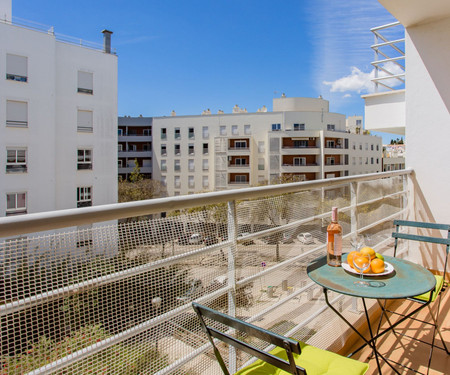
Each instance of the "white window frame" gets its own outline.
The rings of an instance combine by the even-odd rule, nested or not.
[[[167,156],[167,145],[165,144],[161,144],[161,156]]]
[[[175,156],[179,156],[181,153],[181,148],[180,144],[175,144],[174,147],[174,152]]]
[[[258,170],[264,170],[265,168],[265,159],[263,158],[258,158]]]
[[[162,172],[166,172],[167,170],[167,161],[164,159],[161,160],[160,168]]]
[[[6,169],[6,173],[27,173],[27,148],[7,148]],[[24,155],[18,155],[22,153]],[[13,158],[13,160],[10,159]]]
[[[335,157],[331,156],[330,157],[326,157],[326,165],[335,165]]]
[[[237,183],[245,183],[249,182],[247,180],[247,175],[235,175],[235,180],[233,180]]]
[[[335,148],[336,144],[334,140],[327,140],[326,143],[326,148]]]
[[[293,143],[294,141],[294,146],[292,147],[297,148],[307,148],[308,146],[308,141],[306,140],[294,140]]]
[[[327,124],[327,131],[335,131],[335,124]]]
[[[167,128],[161,128],[160,138],[163,140],[163,139],[167,139]]]
[[[202,176],[202,184],[203,188],[208,188],[209,186],[209,177],[207,176]]]
[[[84,94],[93,95],[93,74],[92,72],[80,71],[82,70],[78,71],[78,79],[77,92],[80,93]]]
[[[304,131],[305,129],[305,124],[303,123],[294,123],[293,126],[293,130],[296,131]]]
[[[123,136],[123,129],[118,129],[118,136]]]
[[[194,144],[188,144],[188,155],[195,155],[195,149]]]
[[[209,169],[209,159],[203,159],[202,164],[202,170],[204,171],[208,171]]]
[[[246,158],[237,157],[236,159],[235,157],[235,161],[234,165],[237,166],[243,166],[247,165],[246,162]]]
[[[77,208],[84,207],[88,207],[92,206],[92,186],[87,186],[85,187],[77,187]]]
[[[174,139],[181,139],[181,129],[179,127],[175,127],[177,128],[174,128]]]
[[[293,165],[296,166],[306,166],[306,157],[293,157]]]
[[[175,159],[174,162],[174,171],[177,172],[181,170],[181,164],[179,159]]]
[[[203,126],[202,129],[202,135],[203,139],[209,139],[209,130],[208,126]]]
[[[122,144],[118,144],[118,152],[122,152],[123,150],[123,145]]]
[[[194,176],[188,176],[188,188],[195,188],[195,180]]]
[[[202,148],[202,154],[204,155],[208,155],[209,153],[209,143],[203,143]],[[205,146],[206,144],[206,148]]]
[[[275,123],[277,124],[272,124],[272,131],[281,131],[281,124],[279,123]]]
[[[236,140],[234,143],[234,148],[237,149],[247,149],[247,141],[245,140]],[[239,143],[239,147],[238,145]]]
[[[195,164],[194,159],[188,159],[188,171],[190,172],[194,172],[195,170]]]
[[[118,168],[122,168],[123,164],[123,162],[120,158],[118,161]]]
[[[227,134],[226,130],[226,126],[221,126],[219,127],[220,135],[222,136],[226,136]]]
[[[26,214],[27,212],[27,193],[25,192],[16,192],[12,193],[7,193],[6,196],[7,201],[6,208],[6,216],[11,216],[15,215]],[[24,206],[18,206],[18,196],[23,194],[23,198]],[[12,207],[8,208],[8,197],[10,197],[14,199],[13,204],[14,202],[14,207]]]
[[[84,149],[77,149],[77,170],[92,170],[93,168],[93,157],[92,159],[93,154],[92,149],[88,148]],[[80,154],[81,151],[81,156]]]
[[[77,131],[80,132],[93,132],[93,111],[91,110],[78,109],[77,112]],[[83,117],[82,119],[79,117]],[[82,120],[84,121],[79,121]]]
[[[181,177],[177,175],[178,176],[174,176],[174,187],[176,188],[180,188],[181,186]]]
[[[238,135],[238,126],[236,125],[232,125],[232,135]]]
[[[28,59],[26,56],[22,56],[13,54],[6,54],[6,79],[14,81],[28,83]]]
[[[143,129],[143,136],[151,136],[151,129]]]
[[[258,141],[258,152],[261,153],[265,153],[265,142],[263,141]]]
[[[28,102],[24,101],[10,100],[6,100],[6,126],[15,127],[28,127]]]
[[[195,139],[195,129],[193,127],[189,127],[191,128],[188,128],[188,138],[191,139]]]
[[[248,125],[244,125],[244,134],[247,135],[251,135],[251,125],[247,124]]]

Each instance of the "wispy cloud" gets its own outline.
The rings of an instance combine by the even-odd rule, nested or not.
[[[350,91],[361,92],[368,87],[365,82],[370,78],[371,70],[370,62],[373,58],[373,51],[369,48],[373,41],[373,35],[370,31],[370,28],[395,21],[393,17],[376,1],[367,1],[353,0],[339,1],[315,0],[310,2],[310,16],[313,21],[311,31],[311,39],[313,43],[313,57],[315,64],[313,75],[314,84],[318,93],[324,94],[329,91],[334,92],[344,92],[344,87],[349,87]]]
[[[146,35],[140,35],[138,36],[133,36],[127,37],[120,39],[119,38],[115,44],[118,46],[121,46],[133,44],[138,44],[146,42],[160,38],[158,36]]]

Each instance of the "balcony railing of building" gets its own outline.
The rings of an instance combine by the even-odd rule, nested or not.
[[[332,206],[339,206],[341,223],[344,230],[344,250],[349,248],[349,238],[356,233],[370,235],[371,246],[382,253],[389,242],[392,220],[405,217],[409,203],[408,186],[411,170],[399,171],[182,196],[0,218],[0,270],[3,283],[0,289],[0,314],[2,321],[0,367],[9,374],[94,373],[149,373],[153,374],[194,373],[221,374],[220,369],[191,307],[193,300],[275,331],[325,348],[342,341],[337,316],[326,308],[321,291],[306,275],[306,265],[314,258],[326,253],[326,230]],[[362,316],[356,301],[348,297],[333,295],[333,299],[346,315],[358,319]],[[251,359],[247,356],[238,356],[231,351],[223,356],[233,372]],[[304,232],[312,233],[314,244],[303,244],[297,240],[297,235]],[[149,218],[164,212],[166,217]]]
[[[395,22],[370,29],[374,35],[375,41],[371,47],[375,53],[375,60],[371,63],[375,68],[373,81],[375,85],[375,92],[378,92],[380,86],[389,90],[405,89],[405,46],[404,29],[400,22]]]
[[[88,41],[78,38],[72,36],[68,36],[63,34],[54,32],[54,27],[28,20],[16,17],[12,17],[12,20],[0,19],[0,23],[4,23],[47,34],[52,35],[59,41],[62,42],[87,48],[101,51],[105,50],[103,44]],[[112,54],[116,54],[116,49],[112,47],[111,52]]]

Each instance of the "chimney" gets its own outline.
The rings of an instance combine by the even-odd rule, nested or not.
[[[111,36],[113,33],[114,32],[104,29],[102,32],[104,36],[104,52],[110,54],[111,52]]]

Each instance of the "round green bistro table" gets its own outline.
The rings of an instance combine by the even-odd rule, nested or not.
[[[353,355],[367,345],[371,347],[375,355],[379,372],[381,375],[381,369],[379,361],[380,356],[391,368],[394,372],[400,374],[376,348],[376,340],[385,333],[395,328],[399,324],[419,311],[431,302],[432,294],[430,292],[430,300],[399,320],[383,331],[375,335],[373,334],[365,299],[403,299],[427,293],[434,289],[436,281],[434,275],[424,267],[403,259],[385,256],[385,261],[389,263],[394,267],[394,271],[388,275],[378,276],[364,276],[364,280],[369,282],[370,286],[360,286],[353,283],[361,276],[346,271],[341,267],[327,266],[325,255],[312,261],[307,267],[307,274],[314,282],[323,287],[326,302],[329,307],[344,321],[364,340],[365,344],[349,355]],[[354,297],[358,297],[362,299],[368,327],[371,337],[367,340],[362,333],[355,329],[351,323],[336,309],[330,303],[328,297],[328,290]],[[347,254],[343,254],[342,262],[346,261]],[[384,305],[379,304],[385,314]]]

